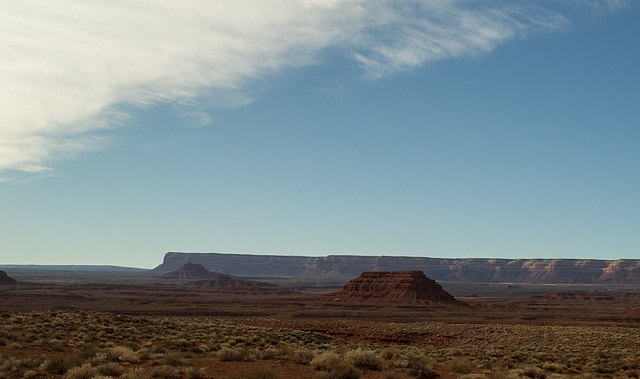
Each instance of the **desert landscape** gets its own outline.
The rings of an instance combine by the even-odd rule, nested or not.
[[[368,267],[370,260],[336,256],[310,263],[303,256],[252,264],[253,256],[168,253],[163,263],[154,270],[68,267],[1,267],[0,276],[0,378],[436,378],[492,378],[637,377],[640,372],[640,292],[635,261],[492,262],[484,261],[444,262],[431,266],[434,279],[413,260],[377,259],[378,266]],[[483,275],[486,281],[464,279]],[[438,280],[451,277],[453,271],[459,280]],[[232,264],[240,258],[245,266]]]

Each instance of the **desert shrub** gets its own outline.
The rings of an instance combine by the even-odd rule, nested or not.
[[[124,379],[147,379],[151,378],[145,373],[143,369],[139,368],[130,371],[124,374],[121,378]]]
[[[151,355],[151,351],[147,348],[142,348],[136,351],[137,358],[142,361],[150,359]]]
[[[125,346],[117,346],[107,349],[106,354],[108,360],[113,361],[120,361],[124,362],[135,363],[139,361],[137,354],[130,348]]]
[[[547,371],[554,372],[559,372],[563,369],[561,365],[553,362],[547,362],[543,364],[542,368]]]
[[[315,356],[310,363],[313,369],[320,371],[330,371],[332,367],[337,365],[342,362],[341,358],[338,354],[329,352],[325,352]]]
[[[280,350],[276,348],[268,348],[266,349],[261,351],[260,354],[260,359],[264,360],[268,360],[273,359],[278,356],[280,355]]]
[[[184,368],[183,376],[190,379],[201,379],[206,377],[205,372],[206,371],[202,368],[189,367],[185,369]]]
[[[67,357],[57,356],[59,357],[52,357],[43,362],[41,367],[44,372],[48,374],[57,375],[62,375],[72,368],[78,366],[79,362],[71,358]]]
[[[401,373],[395,370],[391,369],[387,369],[382,372],[382,379],[400,379],[404,378],[404,375]]]
[[[523,375],[531,378],[542,379],[546,378],[547,377],[547,373],[540,368],[540,367],[532,365],[529,365],[522,367],[522,371]]]
[[[39,371],[33,370],[29,370],[25,372],[23,376],[24,379],[34,379],[43,377],[43,374]]]
[[[183,359],[184,356],[180,353],[176,352],[177,353],[170,353],[166,355],[162,358],[162,362],[167,366],[181,366],[185,364],[184,360]]]
[[[433,378],[437,375],[433,370],[431,360],[423,355],[412,355],[407,358],[407,372],[408,374],[417,378]]]
[[[124,372],[124,368],[120,365],[114,362],[109,362],[96,367],[98,371],[101,375],[112,376],[120,376]]]
[[[494,370],[505,371],[515,368],[515,365],[512,359],[508,358],[495,362],[492,366],[493,371]]]
[[[63,351],[64,347],[64,342],[60,340],[56,339],[52,339],[50,340],[46,340],[42,341],[41,345],[43,349],[54,352],[58,352]]]
[[[399,357],[401,354],[399,350],[395,348],[387,348],[382,351],[382,358],[386,360],[390,360]]]
[[[255,367],[257,368],[252,368],[245,371],[240,375],[233,378],[234,379],[280,379],[274,372],[267,368],[259,367]]]
[[[451,363],[451,368],[454,372],[462,374],[468,374],[472,372],[473,366],[472,362],[465,358],[455,358]]]
[[[308,364],[315,357],[316,353],[315,351],[303,348],[294,351],[293,356],[294,361],[298,364]]]
[[[152,373],[152,378],[175,379],[179,379],[182,377],[181,372],[178,368],[172,366],[168,366],[164,365],[166,366],[161,366],[154,369]]]
[[[358,379],[362,376],[361,372],[356,369],[353,365],[341,361],[337,364],[331,367],[330,371],[324,371],[318,374],[318,379]]]
[[[90,344],[85,344],[78,349],[76,351],[76,357],[81,360],[83,361],[87,359],[93,358],[101,351],[98,347],[94,345],[89,343]]]
[[[219,351],[218,351],[216,355],[217,357],[220,361],[243,361],[244,359],[243,349],[234,349],[226,347],[224,347]]]
[[[381,358],[377,355],[375,351],[371,350],[366,350],[359,348],[352,351],[347,352],[345,356],[346,361],[352,364],[357,367],[370,369],[371,370],[380,370],[381,368],[382,362]]]
[[[68,370],[64,378],[75,379],[89,379],[93,378],[98,375],[98,369],[94,367],[87,363],[80,366],[74,367]]]

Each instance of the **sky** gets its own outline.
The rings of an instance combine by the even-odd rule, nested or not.
[[[620,0],[545,0],[522,2],[495,0],[277,0],[266,2],[251,0],[139,0],[134,2],[115,0],[7,0],[0,5],[0,264],[102,264],[153,268],[168,251],[322,256],[334,254],[438,257],[640,259],[640,3]]]

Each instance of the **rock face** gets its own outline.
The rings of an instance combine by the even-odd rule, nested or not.
[[[8,276],[5,271],[1,271],[0,269],[0,285],[7,284],[13,284],[17,282],[16,280]]]
[[[321,296],[317,299],[328,301],[367,301],[371,300],[395,303],[450,303],[461,304],[453,296],[448,293],[435,281],[426,277],[422,271],[412,270],[395,272],[381,271],[375,271],[365,272],[345,285],[341,291]]]
[[[205,253],[178,253],[170,252],[165,255],[163,263],[154,270],[162,274],[177,269],[187,262],[202,264],[206,269],[231,275],[248,276],[274,276],[351,279],[366,271],[387,271],[420,270],[436,281],[476,281],[526,283],[591,283],[640,284],[640,260],[523,259],[450,259],[419,257],[359,256],[337,255],[321,257],[287,256]]]
[[[215,277],[220,274],[209,271],[202,265],[188,262],[183,265],[177,270],[165,274],[159,277],[161,278],[166,279],[210,279]]]

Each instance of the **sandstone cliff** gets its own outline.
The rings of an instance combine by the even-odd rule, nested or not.
[[[640,283],[640,260],[590,260],[568,259],[484,259],[478,258],[454,259],[419,257],[363,256],[336,255],[321,257],[287,256],[205,253],[182,253],[170,252],[165,255],[163,263],[154,270],[160,273],[175,270],[188,262],[202,264],[206,269],[231,275],[252,276],[275,276],[352,279],[366,271],[395,271],[416,270],[423,271],[425,275],[439,281],[478,281],[528,283],[599,283],[636,284]]]
[[[375,271],[365,272],[345,285],[343,289],[337,292],[320,296],[315,299],[326,301],[368,301],[372,300],[395,303],[440,303],[463,304],[458,301],[433,280],[426,277],[422,271],[411,270],[394,272],[382,271]]]

